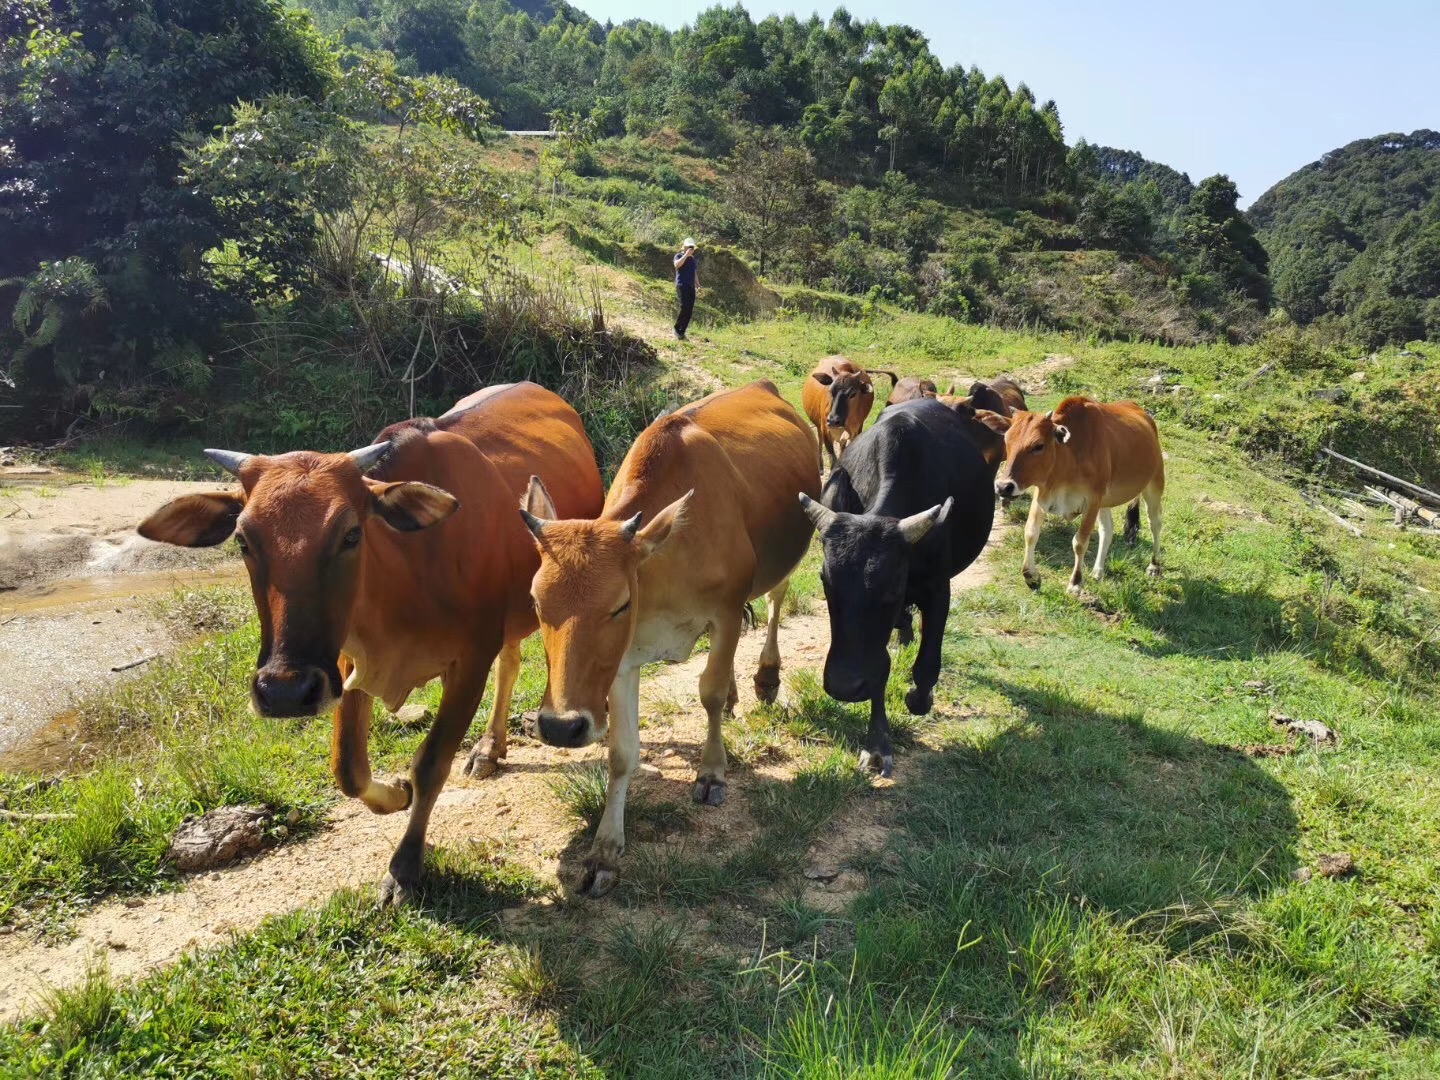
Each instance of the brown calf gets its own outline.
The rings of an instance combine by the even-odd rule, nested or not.
[[[727,791],[721,721],[737,701],[733,662],[747,601],[767,595],[767,635],[754,681],[758,698],[773,702],[779,686],[778,621],[791,574],[808,547],[812,526],[797,501],[797,493],[818,496],[819,480],[812,438],[803,420],[767,380],[708,396],[652,423],[636,440],[613,481],[602,514],[594,521],[554,520],[564,513],[547,506],[543,486],[534,484],[538,509],[522,512],[541,554],[532,589],[546,650],[549,677],[538,724],[540,737],[554,746],[580,747],[609,737],[609,787],[606,806],[585,866],[582,891],[596,897],[613,887],[624,846],[624,808],[629,781],[639,763],[639,674],[646,663],[688,659],[698,637],[708,631],[711,649],[698,688],[709,723],[693,795],[701,804],[719,805]]]
[[[1153,538],[1152,559],[1147,571],[1152,577],[1161,573],[1161,503],[1165,483],[1163,455],[1155,423],[1148,413],[1133,402],[1103,404],[1083,397],[1067,397],[1049,414],[1020,411],[1013,416],[1006,438],[1006,460],[995,483],[996,492],[1005,500],[1033,487],[1035,496],[1026,526],[1023,576],[1031,588],[1038,588],[1039,580],[1034,563],[1035,548],[1045,514],[1081,520],[1072,545],[1075,559],[1068,588],[1073,595],[1081,591],[1084,558],[1094,525],[1099,521],[1100,539],[1093,575],[1101,580],[1114,530],[1111,508],[1143,496]]]

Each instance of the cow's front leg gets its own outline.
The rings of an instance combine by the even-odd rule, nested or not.
[[[700,698],[707,714],[707,734],[692,795],[695,801],[704,805],[718,806],[724,802],[727,791],[725,775],[727,763],[722,734],[722,726],[729,686],[733,683],[734,657],[742,626],[741,610],[737,607],[734,611],[715,621],[711,628],[708,659],[699,681]]]
[[[370,695],[358,690],[345,690],[333,716],[331,756],[331,771],[340,790],[347,796],[360,799],[373,813],[388,814],[403,810],[411,804],[412,788],[409,780],[401,778],[389,783],[376,782],[372,777],[368,752],[368,739],[373,713],[373,700]],[[340,662],[341,676],[348,678],[352,665],[348,658],[342,656]]]
[[[1039,589],[1040,579],[1035,564],[1035,553],[1045,514],[1041,506],[1038,492],[1033,499],[1024,530],[1025,549],[1022,575],[1027,585],[1032,589]]]
[[[761,652],[757,669],[753,680],[756,696],[762,702],[770,704],[776,700],[780,685],[781,654],[778,644],[778,629],[783,605],[790,583],[788,577],[767,595],[767,613],[766,640]]]
[[[941,649],[949,608],[949,588],[942,584],[920,604],[921,622],[920,644],[916,660],[911,672],[913,687],[907,692],[905,700],[908,711],[913,715],[926,715],[933,707],[933,690],[938,680],[941,664]]]
[[[390,861],[388,873],[381,886],[379,899],[382,906],[403,904],[411,898],[420,881],[425,839],[429,819],[439,793],[448,777],[455,755],[480,703],[490,668],[498,648],[498,643],[475,656],[469,663],[456,663],[443,678],[443,692],[435,720],[412,760],[411,779],[414,795],[406,830]]]
[[[859,767],[862,772],[878,771],[881,777],[891,777],[893,770],[893,750],[885,707],[885,685],[882,681],[877,694],[871,699],[871,716],[866,738],[866,744],[859,757]]]
[[[500,653],[497,662],[496,688],[488,732],[472,749],[464,768],[464,774],[476,778],[488,777],[498,770],[500,760],[506,757],[510,706],[521,663],[521,650],[519,642],[505,644]]]
[[[624,814],[630,779],[638,766],[639,752],[638,720],[640,671],[638,666],[621,669],[610,690],[609,778],[605,808],[589,854],[585,862],[581,891],[592,898],[602,897],[612,889],[617,879],[619,863],[625,847]]]
[[[1084,513],[1072,542],[1072,547],[1074,554],[1074,563],[1067,591],[1072,595],[1079,595],[1082,591],[1084,560],[1099,512],[1098,508],[1092,507]]]

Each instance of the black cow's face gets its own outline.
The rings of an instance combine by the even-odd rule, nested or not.
[[[890,668],[888,641],[903,606],[915,545],[950,512],[951,501],[903,520],[867,514],[836,513],[802,495],[801,500],[818,529],[824,552],[821,577],[830,617],[831,643],[825,665],[823,682],[826,693],[842,703],[866,700],[884,695]]]

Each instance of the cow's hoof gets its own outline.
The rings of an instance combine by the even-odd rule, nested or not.
[[[367,801],[364,805],[376,815],[384,815],[401,812],[409,809],[413,801],[413,785],[408,777],[395,777],[391,782],[391,786],[400,792],[403,801],[393,806],[388,806]]]
[[[380,886],[377,900],[379,908],[407,906],[413,899],[418,885],[418,879],[409,879],[405,876],[399,879],[391,871],[385,877]]]
[[[1033,591],[1039,591],[1041,584],[1039,576],[1030,574],[1021,574],[1026,585]]]
[[[893,770],[893,755],[887,754],[875,754],[868,750],[862,750],[859,756],[859,770],[864,773],[878,773],[883,778],[891,777]]]
[[[487,737],[473,748],[466,761],[463,771],[465,776],[475,779],[484,779],[494,775],[499,771],[499,755],[494,755],[492,741]]]
[[[907,710],[913,715],[920,716],[928,714],[933,706],[933,694],[929,691],[923,691],[917,687],[913,687],[906,693],[905,700]]]
[[[727,793],[727,785],[725,781],[709,777],[700,777],[695,783],[692,792],[692,800],[702,805],[719,806],[724,803]]]
[[[1067,585],[1067,590],[1068,594],[1074,597],[1079,597],[1082,593],[1082,585],[1075,583],[1071,583]]]
[[[618,879],[618,871],[614,868],[600,863],[593,859],[586,859],[580,890],[582,894],[592,899],[599,899],[612,891]]]
[[[777,699],[781,683],[778,665],[777,667],[764,667],[758,670],[754,677],[754,688],[758,701],[767,704],[773,704]]]
[[[1160,566],[1152,562],[1147,568],[1146,572],[1148,577],[1160,577],[1162,574],[1162,570]]]

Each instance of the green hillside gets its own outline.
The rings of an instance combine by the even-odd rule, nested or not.
[[[1292,173],[1258,198],[1247,214],[1270,253],[1275,298],[1298,324],[1330,325],[1368,346],[1440,335],[1440,132],[1419,130],[1409,134],[1389,134],[1353,142]]]

